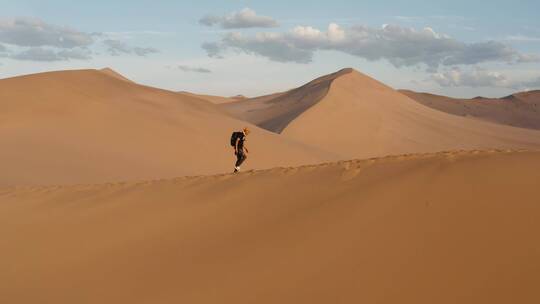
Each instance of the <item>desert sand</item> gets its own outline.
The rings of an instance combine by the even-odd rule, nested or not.
[[[134,82],[132,81],[121,74],[110,68],[102,68],[104,69],[100,69],[99,71],[109,76],[122,80],[130,82]]]
[[[136,84],[125,79],[113,71],[78,70],[42,73],[0,80],[0,161],[2,168],[0,175],[0,185],[91,183],[112,181],[148,179],[227,172],[231,171],[235,160],[229,141],[231,132],[248,125],[253,131],[248,144],[254,153],[250,157],[249,168],[268,168],[280,165],[296,165],[312,163],[333,159],[332,155],[264,130],[245,122],[233,118],[215,105],[205,100]]]
[[[423,104],[355,70],[346,69],[318,78],[299,88],[255,98],[232,98],[168,91],[139,85],[111,69],[50,72],[0,80],[0,264],[0,303],[194,303],[328,303],[473,304],[540,303],[540,255],[540,186],[540,131],[503,125],[509,121],[476,116]],[[229,174],[235,159],[229,143],[230,132],[249,126],[252,131],[247,143],[251,152],[241,174]],[[533,93],[511,95],[522,103],[535,104]],[[495,105],[491,113],[503,113]]]
[[[215,104],[224,104],[233,102],[237,102],[246,99],[243,95],[239,95],[231,97],[226,97],[213,95],[203,94],[198,94],[185,91],[180,91],[182,92],[177,92],[180,94],[205,100]]]
[[[252,169],[271,168],[279,165],[292,166],[355,158],[364,158],[406,153],[420,153],[459,149],[521,148],[540,149],[540,131],[511,127],[453,115],[429,108],[385,85],[352,69],[346,69],[319,78],[299,88],[256,98],[247,99],[241,96],[211,100],[207,95],[173,92],[136,84],[113,70],[107,68],[100,70],[79,70],[42,73],[0,80],[0,145],[0,162],[4,164],[0,177],[0,185],[70,184],[150,179],[229,172],[235,159],[228,141],[231,132],[248,125],[253,131],[248,144],[252,152],[245,167]]]
[[[517,127],[535,129],[540,129],[540,91],[533,91],[516,93],[502,98],[493,98],[477,97],[470,99],[460,99],[426,93],[421,93],[408,90],[400,90],[400,92],[417,101],[429,107],[451,114],[473,118]]]
[[[535,149],[540,148],[540,131],[523,129],[456,116],[427,107],[413,100],[401,93],[353,69],[345,69],[335,73],[322,77],[301,87],[249,105],[249,100],[223,105],[224,109],[237,117],[251,122],[261,127],[312,146],[337,153],[343,158],[363,158],[404,153],[418,153],[460,149],[518,148]]]
[[[327,93],[333,80],[352,71],[350,69],[345,69],[334,73],[323,76],[312,81],[298,88],[287,91],[239,101],[222,105],[224,109],[239,118],[253,123],[272,132],[281,133],[285,127],[305,111],[320,101]]]
[[[540,203],[540,152],[470,151],[398,156],[231,174],[180,178],[132,183],[127,182],[90,185],[4,188],[0,190],[0,303],[8,303],[362,303],[443,304],[514,303],[531,304],[540,302],[540,242]]]

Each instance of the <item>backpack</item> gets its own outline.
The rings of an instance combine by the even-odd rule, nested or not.
[[[233,132],[231,136],[230,142],[231,146],[235,147],[236,145],[237,140],[241,137],[242,133],[243,132]]]

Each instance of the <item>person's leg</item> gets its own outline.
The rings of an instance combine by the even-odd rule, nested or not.
[[[235,164],[235,167],[239,167],[242,162],[242,157],[243,153],[240,151],[239,150],[236,154],[237,160]]]
[[[240,165],[246,160],[247,156],[244,151],[243,153],[242,151],[242,158],[240,162]]]
[[[237,156],[237,160],[235,166],[235,167],[239,167],[244,161],[246,158],[245,153],[242,151],[238,151]]]

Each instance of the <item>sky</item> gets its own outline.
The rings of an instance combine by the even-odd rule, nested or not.
[[[76,1],[0,0],[0,78],[54,70],[98,68],[109,67],[139,83],[176,91],[185,91],[225,96],[237,95],[256,96],[290,89],[301,85],[317,77],[349,66],[397,89],[408,89],[457,97],[502,97],[517,91],[540,89],[540,1],[426,1],[418,0],[396,1],[318,1],[210,1],[206,0],[190,1]]]

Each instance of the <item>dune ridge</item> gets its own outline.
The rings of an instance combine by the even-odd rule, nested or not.
[[[537,303],[540,299],[536,284],[540,279],[540,246],[536,239],[540,230],[538,198],[540,194],[540,151],[455,151],[336,162],[309,166],[277,168],[259,171],[147,181],[85,185],[0,188],[0,237],[3,241],[0,268],[0,302],[11,303],[53,302],[58,303],[218,303],[434,303]]]
[[[49,72],[0,80],[0,145],[0,161],[6,165],[0,176],[0,185],[73,183],[168,178],[175,176],[229,172],[235,158],[228,141],[231,132],[248,125],[254,133],[248,138],[252,154],[246,165],[257,169],[283,165],[301,165],[341,159],[364,158],[396,154],[433,152],[456,149],[471,149],[514,148],[535,150],[540,148],[540,131],[505,126],[452,115],[424,106],[401,93],[353,69],[345,69],[319,78],[293,90],[219,105],[193,94],[183,94],[136,84],[110,69]],[[508,97],[531,100],[532,93]]]
[[[246,99],[247,98],[242,95],[238,95],[230,97],[226,97],[213,95],[202,94],[198,94],[185,91],[177,92],[180,94],[186,95],[188,95],[187,96],[199,98],[219,105],[220,104],[230,103],[235,102]]]
[[[327,93],[332,82],[339,77],[353,71],[351,68],[346,68],[336,72],[320,77],[300,87],[288,91],[244,100],[223,105],[223,108],[240,119],[245,120],[257,125],[262,128],[276,133],[280,133],[285,129],[288,124],[305,111],[320,101]]]
[[[523,129],[480,121],[448,114],[422,105],[397,91],[357,71],[341,75],[333,80],[326,95],[290,122],[281,133],[286,136],[313,146],[317,146],[328,151],[335,151],[345,158],[363,158],[393,154],[430,152],[457,149],[523,148],[536,150],[540,148],[540,131]]]
[[[319,78],[297,89],[222,105],[223,108],[237,118],[249,121],[263,128],[296,140],[340,155],[342,159],[371,157],[394,154],[431,152],[455,149],[476,149],[509,148],[540,149],[540,131],[524,129],[481,121],[467,117],[459,117],[433,109],[418,102],[382,83],[353,69],[348,68]],[[535,107],[528,94],[529,107]]]
[[[112,69],[107,67],[107,68],[100,69],[99,71],[105,74],[121,80],[127,81],[133,83],[134,82],[121,74]]]
[[[253,131],[249,145],[255,153],[248,165],[252,168],[266,168],[284,164],[295,165],[318,162],[334,158],[331,154],[277,135],[250,124],[233,118],[216,105],[202,99],[137,84],[98,70],[75,70],[43,73],[4,79],[0,79],[0,161],[2,168],[0,175],[0,185],[98,182],[172,177],[182,175],[207,174],[231,171],[235,158],[228,141],[231,132],[248,125]]]
[[[468,117],[517,127],[535,129],[540,129],[540,90],[516,93],[502,98],[492,98],[478,97],[470,99],[466,99],[452,98],[433,94],[416,92],[408,90],[398,90],[402,93],[424,105],[450,114]]]

